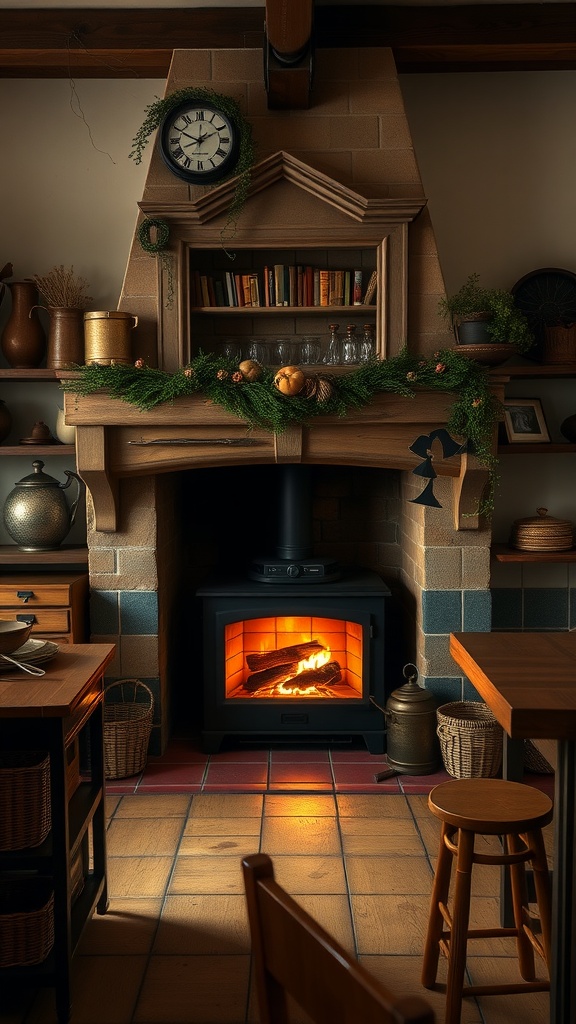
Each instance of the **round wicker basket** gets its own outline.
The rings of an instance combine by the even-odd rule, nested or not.
[[[115,779],[127,777],[137,774],[143,770],[146,764],[149,741],[153,722],[154,700],[151,690],[138,679],[122,679],[106,687],[104,709],[104,772],[106,779]]]
[[[456,778],[494,777],[499,774],[502,762],[503,730],[487,705],[483,702],[467,701],[446,703],[437,709],[437,732],[440,742],[442,757],[447,773]]]
[[[54,943],[54,896],[49,878],[39,876],[35,878],[8,878],[0,880],[0,967],[27,966],[40,963],[47,957]]]

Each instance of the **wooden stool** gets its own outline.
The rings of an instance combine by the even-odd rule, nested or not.
[[[552,801],[543,793],[527,785],[495,779],[460,779],[438,785],[430,791],[428,803],[432,813],[442,821],[441,841],[433,888],[430,916],[422,969],[422,984],[427,988],[446,992],[445,1024],[460,1024],[462,995],[505,994],[549,990],[549,981],[535,981],[534,948],[549,967],[551,921],[550,884],[546,853],[541,829],[553,819]],[[515,926],[510,928],[469,929],[469,919],[472,867],[474,863],[509,865]],[[520,973],[524,983],[464,986],[468,938],[515,936]],[[540,920],[541,938],[537,938],[530,926],[525,868],[526,861],[532,868]],[[501,836],[504,849],[501,854],[483,854],[474,851],[474,843],[476,834]],[[446,985],[436,982],[440,949],[448,957],[448,972]],[[447,907],[453,857],[456,857],[456,877],[451,914]]]

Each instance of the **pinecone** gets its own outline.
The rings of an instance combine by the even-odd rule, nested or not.
[[[319,377],[315,375],[306,378],[303,390],[304,397],[308,398],[312,398],[316,397],[318,389],[319,381]]]
[[[327,402],[334,393],[334,388],[331,382],[327,378],[317,377],[316,402]]]

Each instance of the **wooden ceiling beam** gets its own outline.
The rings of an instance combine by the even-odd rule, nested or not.
[[[166,78],[173,49],[264,47],[264,6],[235,8],[121,9],[108,8],[48,9],[4,9],[0,21],[0,77],[39,77]],[[410,7],[375,5],[316,6],[314,16],[314,48],[391,47],[400,73],[455,71],[531,70],[573,70],[576,66],[576,3],[513,4]]]

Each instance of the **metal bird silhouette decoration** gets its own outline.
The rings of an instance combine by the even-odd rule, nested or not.
[[[432,444],[436,439],[441,443],[443,457],[448,458],[466,451],[468,443],[458,444],[451,436],[445,428],[437,428],[429,434],[420,434],[409,448],[415,454],[421,457],[423,461],[413,469],[412,473],[427,479],[426,486],[418,497],[410,500],[415,503],[437,508],[442,508],[433,491],[433,481],[437,474],[433,466]]]

